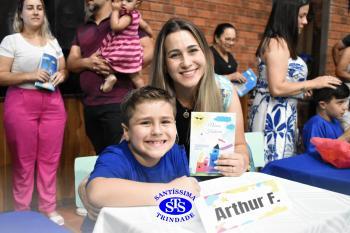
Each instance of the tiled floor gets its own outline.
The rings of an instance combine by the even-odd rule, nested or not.
[[[65,220],[65,227],[74,233],[80,233],[80,227],[83,221],[83,217],[80,216],[75,213],[75,206],[73,205],[66,205],[68,206],[61,207],[57,209],[57,213],[58,212],[62,215]]]

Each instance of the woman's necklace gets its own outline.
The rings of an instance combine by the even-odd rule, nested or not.
[[[181,103],[177,98],[177,101],[179,105],[180,108],[184,110],[183,111],[182,116],[186,119],[190,117],[190,112],[189,108],[186,107],[182,104]]]
[[[183,112],[183,117],[187,119],[190,115],[187,108],[185,108],[185,112]]]

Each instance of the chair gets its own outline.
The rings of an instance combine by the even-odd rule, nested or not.
[[[75,174],[75,200],[77,209],[80,208],[84,208],[78,193],[78,189],[79,185],[83,179],[89,175],[93,169],[98,156],[87,156],[83,157],[77,157],[75,160],[74,170]]]
[[[260,168],[264,167],[265,166],[264,153],[264,136],[263,132],[246,132],[245,134],[245,138],[247,142],[249,151],[250,153],[250,171],[257,171],[259,167]]]

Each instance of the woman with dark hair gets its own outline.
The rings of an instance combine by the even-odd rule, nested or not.
[[[265,138],[265,146],[264,153],[266,162],[292,156],[296,153],[296,142],[298,137],[297,126],[297,99],[311,94],[311,89],[318,89],[326,87],[333,88],[342,82],[335,77],[327,76],[321,76],[311,80],[306,80],[307,74],[307,67],[305,63],[301,58],[297,56],[297,44],[299,34],[307,23],[307,17],[309,10],[310,0],[274,0],[271,13],[262,38],[256,52],[259,62],[258,69],[259,75],[250,114],[249,127],[251,131],[263,131]]]
[[[210,48],[212,52],[214,60],[214,70],[216,74],[223,75],[231,81],[244,82],[246,81],[245,77],[241,73],[237,72],[237,67],[238,65],[231,51],[236,41],[237,31],[233,25],[229,23],[223,23],[216,26],[214,33],[213,40],[213,44]]]
[[[39,210],[48,216],[51,220],[60,225],[64,224],[64,218],[56,212],[56,174],[58,167],[62,148],[66,116],[63,100],[59,90],[48,91],[38,89],[34,86],[35,81],[46,82],[50,80],[53,86],[57,86],[65,80],[68,73],[65,67],[65,62],[61,48],[56,40],[51,34],[45,12],[44,0],[19,0],[13,23],[14,34],[6,36],[0,44],[0,85],[9,86],[4,103],[4,127],[7,141],[12,158],[14,207],[16,211],[24,211],[30,209],[35,180],[35,171],[38,196]],[[57,72],[50,77],[48,71],[38,68],[44,53],[57,59]]]

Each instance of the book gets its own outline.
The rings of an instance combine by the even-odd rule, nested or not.
[[[255,74],[252,69],[249,68],[249,69],[242,73],[242,75],[246,78],[246,82],[242,83],[233,82],[235,83],[233,83],[237,90],[238,95],[241,97],[248,93],[251,90],[255,87],[257,82],[257,78]]]
[[[257,180],[259,181],[245,182],[240,182],[237,178],[227,177],[220,177],[220,178],[209,180],[200,183],[201,188],[201,196],[195,199],[195,205],[205,229],[209,233],[241,232],[241,230],[249,229],[249,226],[259,221],[263,221],[266,219],[279,216],[281,219],[291,208],[291,204],[285,191],[276,179],[267,178]],[[203,188],[203,186],[209,187],[211,188]]]
[[[40,69],[46,70],[49,74],[51,79],[58,69],[58,62],[57,58],[49,54],[45,53],[43,53],[43,54],[40,61],[39,68]],[[49,81],[44,83],[39,81],[37,81],[34,83],[35,87],[40,88],[38,89],[43,89],[51,91],[55,91],[55,88],[51,82],[51,80]]]
[[[190,162],[189,160],[190,175],[195,176],[218,176],[222,175],[214,168],[216,166],[215,161],[219,158],[220,154],[233,154],[234,152],[235,131],[236,125],[236,113],[227,113],[219,112],[221,113],[209,112],[192,112],[191,115],[190,148]]]

